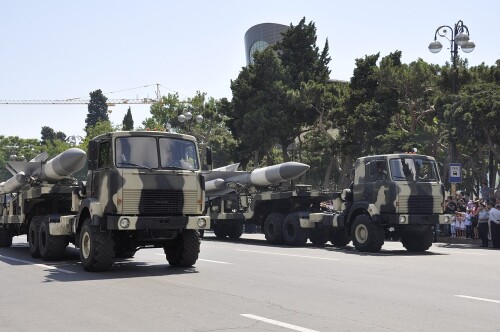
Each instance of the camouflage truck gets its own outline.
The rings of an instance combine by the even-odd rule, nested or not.
[[[325,234],[324,230],[329,229],[329,239],[333,245],[340,247],[348,244],[351,240],[358,251],[367,252],[379,251],[387,238],[399,239],[408,251],[425,251],[431,247],[433,239],[433,229],[440,224],[447,224],[451,222],[451,215],[444,214],[444,187],[441,182],[437,164],[433,157],[415,154],[391,154],[362,157],[355,161],[354,180],[350,188],[333,194],[333,208],[331,213],[304,213],[299,217],[302,227],[313,229],[319,234]]]
[[[97,136],[89,142],[88,157],[83,151],[73,148],[48,161],[42,155],[29,162],[10,163],[14,177],[0,185],[2,200],[2,214],[0,218],[0,247],[11,246],[13,236],[27,234],[30,254],[48,260],[55,260],[63,257],[68,244],[72,243],[79,249],[82,267],[88,271],[103,271],[110,268],[114,257],[133,257],[136,251],[143,248],[163,248],[170,265],[182,267],[191,266],[197,261],[200,248],[199,230],[210,228],[210,218],[203,215],[205,199],[204,186],[196,140],[193,136],[153,131],[136,131],[132,132],[115,132]],[[68,176],[81,168],[83,152],[83,165],[87,159],[88,170],[86,181],[78,181]]]

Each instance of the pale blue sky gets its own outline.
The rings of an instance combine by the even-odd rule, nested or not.
[[[234,80],[245,63],[244,34],[253,25],[267,22],[296,25],[303,17],[316,24],[318,38],[317,45],[322,48],[327,38],[330,45],[332,79],[350,80],[356,59],[379,52],[384,56],[396,50],[401,50],[405,64],[421,58],[430,63],[443,64],[450,58],[447,40],[440,39],[444,46],[440,54],[431,54],[426,47],[433,39],[436,28],[441,25],[454,25],[460,18],[469,27],[471,39],[476,45],[474,52],[461,55],[466,57],[471,65],[485,64],[492,66],[500,56],[498,16],[500,12],[500,4],[492,0],[464,1],[354,1],[316,0],[188,1],[145,0],[129,1],[90,0],[80,1],[0,0],[0,100],[21,99],[65,99],[77,97],[88,97],[90,91],[100,89],[110,98],[155,98],[155,84],[160,82],[162,95],[176,91],[183,97],[192,97],[198,89],[215,98],[231,97],[230,80]],[[68,135],[83,135],[87,106],[58,105],[32,106],[0,105],[0,135],[39,139],[41,126],[49,126]],[[132,105],[132,112],[136,127],[149,115],[149,105]],[[128,106],[114,106],[110,118],[114,124],[120,124]],[[142,86],[146,87],[113,94],[108,93]]]

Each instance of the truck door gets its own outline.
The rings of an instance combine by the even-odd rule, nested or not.
[[[364,194],[366,201],[377,206],[380,212],[387,212],[394,211],[394,202],[391,202],[391,183],[386,160],[384,159],[375,159],[377,160],[372,160],[366,164],[366,178],[364,190]]]

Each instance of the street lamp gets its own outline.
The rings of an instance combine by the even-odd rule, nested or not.
[[[188,134],[190,131],[191,123],[189,122],[193,119],[193,115],[189,108],[186,110],[188,111],[181,114],[178,116],[178,121],[181,123],[186,123],[188,128],[187,127]],[[194,118],[196,122],[196,123],[200,123],[203,121],[203,117],[202,115],[198,115]]]
[[[435,34],[434,41],[429,44],[428,48],[431,53],[439,53],[444,46],[437,39],[438,36],[446,38],[450,43],[450,50],[453,69],[452,82],[452,92],[456,94],[458,91],[457,80],[458,82],[457,60],[459,47],[464,53],[469,53],[473,51],[475,47],[475,43],[469,40],[469,31],[467,26],[463,24],[463,20],[459,20],[454,26],[454,28],[447,25],[442,25],[436,29]]]
[[[435,34],[434,41],[429,44],[428,48],[431,53],[438,53],[442,50],[443,46],[437,39],[438,36],[446,38],[450,43],[450,48],[452,64],[452,73],[451,77],[452,85],[452,94],[458,94],[458,73],[457,66],[458,50],[461,49],[464,53],[469,53],[473,51],[475,47],[475,43],[469,40],[469,30],[467,26],[463,24],[463,20],[459,20],[453,27],[446,25],[442,25],[436,29]],[[452,136],[450,139],[450,155],[451,163],[454,163],[456,159],[456,141]],[[455,196],[456,188],[456,184],[451,182],[451,194]]]

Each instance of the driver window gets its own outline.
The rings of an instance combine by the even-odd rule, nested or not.
[[[109,168],[111,164],[110,141],[108,141],[100,143],[99,147],[98,168]]]

